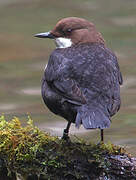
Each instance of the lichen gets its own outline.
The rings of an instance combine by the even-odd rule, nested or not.
[[[52,136],[48,133],[42,131],[38,128],[34,126],[33,121],[29,115],[27,121],[27,126],[22,126],[18,118],[14,117],[9,122],[4,119],[6,118],[2,115],[0,118],[0,160],[4,162],[4,166],[6,166],[9,175],[15,174],[19,174],[24,177],[25,180],[28,175],[35,175],[38,177],[42,177],[42,179],[87,179],[88,174],[95,174],[96,178],[98,175],[99,177],[104,169],[106,175],[106,170],[110,165],[108,161],[106,161],[106,157],[110,155],[124,154],[126,152],[122,147],[116,146],[110,143],[105,144],[101,143],[97,145],[91,143],[87,143],[83,140],[78,138],[74,142],[61,140],[58,137]]]

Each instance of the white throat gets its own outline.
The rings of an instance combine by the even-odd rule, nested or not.
[[[72,42],[71,39],[67,38],[60,37],[55,39],[55,43],[57,48],[64,48],[71,47],[72,46]]]

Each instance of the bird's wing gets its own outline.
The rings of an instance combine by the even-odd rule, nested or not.
[[[104,62],[106,62],[105,64],[103,63],[100,65],[99,66],[97,70],[99,72],[96,72],[96,76],[94,76],[94,80],[95,84],[94,88],[96,88],[96,90],[100,91],[101,95],[105,96],[108,100],[109,99],[108,107],[110,115],[112,116],[113,115],[119,110],[121,102],[120,97],[120,86],[123,82],[122,77],[118,64],[116,57],[114,56],[113,60],[112,58]]]
[[[64,97],[66,98],[66,100],[72,103],[77,104],[85,104],[86,102],[85,98],[81,90],[78,86],[76,82],[77,81],[75,81],[72,79],[70,79],[66,78],[68,79],[61,78],[63,79],[53,81],[53,85],[52,87],[60,94]]]
[[[83,82],[82,87],[84,87],[88,89],[88,96],[90,95],[91,98],[89,99],[95,99],[95,97],[98,99],[99,103],[103,104],[104,106],[107,102],[108,109],[111,116],[113,115],[119,110],[121,102],[120,99],[120,86],[123,82],[122,77],[117,60],[116,56],[111,52],[106,49],[104,50],[106,51],[99,51],[99,52],[95,54],[94,58],[91,62],[86,63],[86,65],[83,70],[81,74],[83,79],[82,84]]]
[[[72,78],[71,79],[69,65],[64,62],[63,64],[63,61],[67,60],[66,58],[60,55],[59,56],[52,54],[50,57],[47,67],[45,71],[45,74],[46,80],[50,87],[59,94],[67,101],[75,104],[82,105],[80,104],[85,104],[86,102],[85,98],[77,82]]]

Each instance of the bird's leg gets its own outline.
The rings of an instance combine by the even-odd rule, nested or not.
[[[105,130],[101,129],[101,141],[103,144],[104,140],[104,131]]]
[[[62,139],[67,140],[69,139],[68,132],[69,134],[69,130],[71,123],[72,122],[68,122],[66,129],[64,129]]]

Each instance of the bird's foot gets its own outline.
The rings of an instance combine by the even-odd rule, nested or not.
[[[99,146],[105,143],[103,142],[105,141],[99,141],[97,144],[97,146]]]
[[[66,129],[64,129],[63,136],[62,135],[62,140],[69,141],[70,143],[70,137],[68,135],[68,131],[67,133]]]
[[[101,134],[101,139],[99,143],[96,145],[100,145],[104,144],[104,130],[102,129],[100,129],[100,134],[101,132],[100,136]]]

